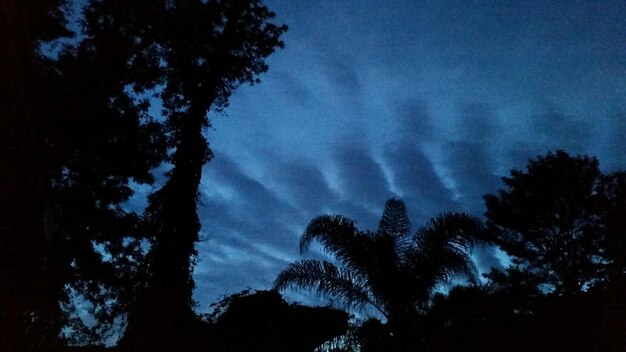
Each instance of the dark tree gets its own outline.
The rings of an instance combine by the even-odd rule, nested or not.
[[[577,294],[597,280],[600,268],[599,240],[603,229],[602,220],[600,185],[602,176],[596,159],[585,156],[573,157],[562,151],[558,151],[531,160],[524,171],[512,170],[510,176],[502,178],[505,185],[496,195],[485,195],[486,215],[493,236],[491,240],[512,256],[515,264],[532,274],[544,288],[560,294]]]
[[[147,282],[130,317],[128,329],[123,345],[128,348],[152,346],[162,350],[177,349],[187,333],[187,324],[196,324],[192,298],[193,281],[191,274],[200,225],[196,209],[198,190],[203,165],[210,159],[211,153],[202,131],[211,125],[206,115],[211,111],[220,111],[227,106],[229,97],[240,84],[259,82],[257,76],[268,69],[264,59],[283,44],[279,38],[287,27],[271,23],[275,15],[258,1],[196,1],[141,2],[110,1],[95,9],[102,19],[106,19],[108,11],[115,11],[116,16],[126,13],[134,14],[142,25],[141,40],[151,44],[163,69],[163,90],[161,94],[170,142],[172,169],[164,186],[151,196],[145,216],[146,232],[151,240],[152,248],[149,255]]]
[[[157,76],[137,75],[138,66],[145,72],[147,66],[134,64],[133,59],[142,56],[133,39],[116,32],[98,33],[85,26],[85,40],[57,49],[55,60],[39,54],[39,41],[53,40],[70,33],[63,28],[62,1],[9,2],[3,2],[3,42],[8,54],[2,56],[2,137],[2,208],[7,210],[2,219],[0,279],[3,283],[0,303],[2,336],[0,350],[24,350],[50,347],[57,342],[61,326],[69,322],[59,307],[62,301],[67,307],[76,296],[92,302],[99,324],[91,336],[107,330],[120,308],[130,301],[132,283],[141,252],[136,240],[139,217],[124,210],[121,204],[131,196],[130,179],[140,184],[153,182],[149,171],[163,160],[165,149],[161,128],[146,115],[147,106],[127,93],[127,86],[149,87]]]
[[[279,289],[294,288],[316,291],[321,296],[340,300],[349,307],[360,307],[371,305],[387,318],[389,326],[395,335],[396,347],[401,350],[406,347],[412,333],[408,331],[418,315],[423,313],[436,286],[456,277],[476,280],[477,270],[469,255],[473,240],[482,227],[478,220],[465,214],[447,213],[434,218],[411,235],[409,223],[403,201],[389,199],[386,204],[378,231],[374,232],[357,230],[354,221],[342,216],[321,216],[311,221],[301,238],[301,251],[305,252],[313,241],[318,241],[327,252],[333,256],[338,265],[330,262],[310,259],[293,263],[280,273],[275,282],[275,287]]]
[[[485,196],[489,231],[481,234],[513,256],[513,264],[503,272],[494,270],[486,276],[489,280],[488,285],[453,289],[447,296],[438,296],[427,318],[427,326],[431,327],[426,338],[428,349],[435,351],[501,351],[562,351],[621,350],[624,345],[623,325],[626,318],[623,301],[624,287],[620,282],[624,275],[623,219],[624,211],[624,177],[622,173],[604,175],[599,169],[597,159],[584,156],[571,156],[564,152],[559,151],[531,160],[524,171],[513,170],[510,176],[503,178],[506,187],[497,194]]]
[[[162,301],[169,302],[162,317],[172,318],[181,306],[183,315],[191,313],[190,261],[198,229],[195,201],[201,168],[211,155],[201,130],[209,125],[206,115],[209,109],[221,110],[238,84],[257,82],[257,75],[267,69],[263,59],[283,43],[277,38],[287,29],[268,22],[274,15],[257,1],[102,1],[86,2],[81,41],[74,40],[75,44],[58,49],[56,59],[47,58],[39,53],[39,43],[70,34],[64,27],[63,1],[2,1],[0,36],[4,50],[0,58],[2,119],[0,144],[3,217],[1,223],[0,308],[1,350],[44,348],[57,340],[60,326],[66,322],[58,304],[77,295],[92,302],[101,327],[108,324],[136,295],[134,288],[138,273],[148,273],[149,293],[142,294],[145,311],[155,311]],[[140,228],[137,215],[124,210],[120,205],[133,194],[128,182],[152,183],[150,169],[158,165],[166,155],[164,135],[169,139],[170,161],[175,166],[166,185],[152,198],[144,226]],[[167,116],[165,132],[147,113],[148,101],[140,99],[160,90]],[[137,238],[147,234],[152,240],[151,260],[147,270],[137,271],[142,251]],[[148,313],[143,322],[154,321]]]
[[[166,158],[166,147],[163,126],[148,114],[149,103],[138,96],[147,95],[161,79],[157,56],[136,39],[137,28],[114,21],[115,28],[95,24],[94,3],[87,4],[82,35],[86,37],[73,48],[61,52],[53,67],[59,75],[47,90],[54,93],[49,95],[47,106],[57,106],[52,116],[60,116],[51,122],[50,131],[57,125],[59,130],[50,143],[49,150],[56,152],[61,172],[54,176],[52,198],[55,202],[54,214],[56,237],[67,239],[58,247],[63,250],[59,267],[68,269],[63,278],[69,293],[91,302],[98,322],[94,338],[112,326],[115,318],[128,309],[134,298],[133,290],[139,274],[138,267],[143,261],[143,250],[141,246],[140,216],[124,209],[121,204],[133,194],[128,181],[151,184],[154,180],[150,172]]]
[[[64,19],[59,8],[61,1],[33,1],[26,6],[20,1],[7,0],[0,3],[0,43],[2,50],[0,57],[0,152],[0,206],[2,213],[0,221],[0,302],[0,350],[17,350],[27,343],[23,337],[27,315],[37,319],[54,311],[53,303],[42,293],[48,291],[50,283],[45,279],[49,266],[46,259],[49,253],[44,225],[44,195],[47,181],[41,176],[45,161],[43,130],[39,123],[42,119],[33,112],[34,99],[38,96],[38,84],[44,75],[44,60],[37,52],[39,40],[51,40],[65,34]]]
[[[232,295],[224,299],[217,305],[217,309],[212,316],[212,322],[209,326],[210,345],[214,351],[263,351],[308,352],[312,351],[326,341],[346,333],[348,326],[348,313],[339,310],[325,307],[309,307],[287,303],[277,291],[268,291],[244,292]]]
[[[608,286],[620,291],[626,290],[626,173],[622,171],[605,176],[602,183],[603,205],[603,220],[606,232],[602,238],[601,245],[602,254],[606,264],[605,268],[604,277],[605,282]]]
[[[6,51],[0,60],[2,76],[2,132],[1,141],[2,209],[6,210],[2,218],[1,250],[3,287],[0,302],[2,335],[1,350],[23,350],[48,346],[55,343],[65,318],[59,308],[59,301],[67,299],[70,287],[78,288],[88,296],[103,298],[100,294],[108,290],[107,285],[118,278],[113,269],[115,260],[104,264],[94,247],[95,241],[114,249],[131,232],[133,217],[118,206],[132,194],[127,182],[131,177],[138,182],[150,182],[149,169],[158,164],[160,152],[151,136],[155,126],[141,121],[143,110],[124,94],[124,84],[128,82],[124,68],[127,57],[116,55],[117,51],[80,45],[72,50],[59,49],[59,60],[52,60],[39,53],[39,42],[53,40],[70,33],[64,28],[63,1],[42,1],[20,2],[8,1],[2,3],[2,44]],[[111,251],[115,259],[126,256]]]

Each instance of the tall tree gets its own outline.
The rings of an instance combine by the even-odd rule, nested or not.
[[[63,298],[75,293],[95,301],[99,312],[110,318],[111,302],[122,303],[130,291],[122,288],[132,285],[133,268],[141,251],[134,237],[138,234],[138,217],[120,206],[133,193],[128,184],[131,179],[140,183],[153,181],[149,171],[163,160],[165,148],[162,136],[168,136],[172,162],[175,167],[167,184],[152,199],[147,222],[153,246],[149,287],[167,302],[167,292],[175,292],[172,307],[185,300],[185,312],[189,312],[191,298],[190,261],[198,225],[195,202],[201,167],[211,154],[201,133],[208,124],[206,113],[211,107],[218,111],[227,105],[229,95],[241,83],[255,83],[257,75],[267,69],[263,59],[282,44],[277,38],[287,29],[265,21],[274,15],[257,1],[92,1],[85,3],[82,39],[74,47],[59,51],[58,60],[47,59],[39,53],[39,42],[68,34],[64,27],[63,1],[42,0],[31,2],[2,2],[2,44],[8,51],[0,60],[3,77],[1,87],[2,117],[2,208],[10,211],[2,217],[0,321],[2,350],[19,350],[32,341],[55,341],[62,320],[58,307]],[[159,87],[163,88],[162,96],[168,117],[166,134],[146,113],[149,104],[137,98]],[[50,338],[24,338],[26,330]]]
[[[496,194],[485,195],[487,224],[492,228],[490,240],[512,256],[514,262],[519,268],[533,275],[546,288],[560,294],[577,294],[598,279],[602,255],[600,248],[600,241],[604,227],[602,223],[602,196],[601,187],[602,174],[595,158],[584,156],[571,156],[561,150],[531,160],[524,171],[512,170],[509,177],[502,177],[505,187]]]
[[[354,221],[342,216],[320,216],[311,221],[301,238],[300,244],[301,252],[306,252],[313,241],[319,242],[326,251],[333,256],[337,264],[313,259],[304,260],[293,263],[280,273],[275,282],[276,289],[296,288],[316,291],[320,296],[339,300],[348,306],[357,308],[371,305],[387,318],[395,334],[402,333],[403,325],[409,324],[421,312],[426,308],[434,288],[454,277],[461,277],[476,280],[477,270],[469,255],[473,240],[482,227],[478,220],[465,214],[447,213],[434,218],[411,235],[405,207],[402,201],[390,198],[386,204],[377,232],[363,231],[356,228]]]
[[[151,196],[146,214],[146,232],[151,240],[152,248],[150,252],[147,283],[140,295],[137,307],[130,317],[125,345],[130,348],[140,344],[144,349],[147,343],[162,350],[174,349],[186,332],[186,324],[194,321],[192,294],[193,284],[191,273],[200,224],[196,210],[198,190],[203,165],[210,159],[211,153],[202,131],[211,125],[206,115],[210,111],[220,111],[226,107],[230,96],[239,85],[258,83],[258,75],[269,69],[264,59],[283,44],[280,38],[287,26],[271,23],[275,15],[258,1],[250,0],[229,1],[198,1],[166,1],[161,3],[134,1],[132,13],[141,17],[143,31],[142,38],[154,47],[164,69],[162,98],[170,140],[172,169],[164,186]],[[105,19],[110,10],[126,12],[127,5],[120,6],[120,1],[110,1],[95,10]]]

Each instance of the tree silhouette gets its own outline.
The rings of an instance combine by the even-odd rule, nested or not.
[[[57,342],[61,326],[66,323],[58,301],[68,302],[74,293],[93,302],[103,325],[115,315],[113,302],[124,302],[120,289],[130,286],[132,267],[140,252],[131,237],[137,232],[138,216],[125,211],[120,205],[133,194],[128,182],[151,183],[150,170],[165,157],[159,125],[146,118],[147,105],[138,103],[125,92],[125,85],[133,83],[129,61],[133,51],[132,44],[86,31],[88,38],[72,47],[59,48],[56,59],[45,58],[39,51],[40,41],[54,40],[70,33],[64,28],[63,1],[46,1],[24,2],[7,1],[2,3],[2,41],[8,53],[0,58],[2,113],[1,144],[2,208],[8,210],[2,217],[0,240],[0,279],[3,283],[0,298],[0,350],[23,350],[48,348]],[[111,257],[103,261],[101,249]]]
[[[313,241],[318,241],[326,251],[334,257],[337,263],[312,259],[299,261],[290,265],[278,275],[274,285],[278,289],[294,288],[316,291],[320,296],[339,300],[348,306],[358,308],[371,305],[387,318],[390,326],[395,333],[405,338],[404,330],[411,324],[416,316],[426,308],[434,288],[454,277],[464,277],[474,281],[478,272],[469,254],[474,237],[481,228],[480,222],[471,216],[455,213],[442,214],[432,219],[412,236],[404,202],[390,198],[386,204],[377,232],[362,231],[356,228],[354,221],[339,215],[317,217],[310,222],[300,241],[301,252],[306,252]]]
[[[200,226],[196,208],[198,189],[203,166],[212,156],[202,131],[211,125],[206,114],[211,110],[220,111],[227,106],[229,97],[240,84],[259,82],[257,76],[266,71],[265,58],[283,45],[279,38],[287,27],[271,23],[274,14],[258,1],[251,0],[233,1],[166,1],[157,5],[138,1],[133,4],[136,12],[142,19],[142,38],[158,49],[155,53],[164,69],[162,98],[170,140],[172,169],[164,186],[151,195],[145,217],[147,234],[151,240],[147,282],[140,294],[136,308],[129,318],[129,327],[123,344],[130,349],[149,346],[163,350],[176,349],[186,333],[186,323],[195,324],[192,296],[193,282],[191,274],[195,252],[194,245],[197,240]],[[112,9],[100,7],[102,19]],[[114,11],[126,11],[125,6],[115,7]]]
[[[51,283],[45,280],[49,267],[46,261],[48,251],[43,217],[45,180],[40,176],[44,161],[42,130],[39,125],[40,119],[32,110],[33,98],[37,97],[38,83],[44,76],[44,60],[37,52],[39,40],[49,40],[66,34],[63,17],[58,7],[61,1],[41,1],[31,6],[22,6],[19,1],[3,1],[0,5],[0,44],[4,48],[0,58],[0,115],[0,207],[3,212],[0,218],[0,312],[0,350],[17,350],[26,342],[23,337],[26,326],[24,315],[29,314],[41,317],[44,312],[54,314],[54,300],[47,299],[42,293],[49,291]]]
[[[487,334],[502,336],[513,343],[507,344],[509,350],[572,351],[607,350],[622,350],[626,339],[622,326],[626,320],[626,310],[623,302],[624,290],[624,244],[623,221],[625,198],[623,172],[604,175],[599,169],[597,159],[585,156],[571,156],[561,150],[531,160],[524,171],[512,170],[511,176],[503,178],[506,187],[497,194],[485,196],[488,223],[491,231],[487,232],[488,238],[513,257],[512,267],[507,268],[506,274],[495,271],[487,276],[507,292],[502,297],[513,312],[512,319],[500,318],[503,329],[495,327],[476,335]]]
[[[535,276],[539,283],[559,294],[576,294],[598,279],[602,263],[595,259],[602,257],[599,248],[602,228],[602,220],[600,183],[602,176],[596,159],[585,156],[573,157],[562,151],[558,151],[531,160],[524,171],[512,170],[510,177],[503,177],[505,188],[500,190],[497,195],[485,195],[486,213],[492,236],[490,240],[512,256],[515,263],[522,269]]]
[[[2,208],[10,211],[2,217],[1,253],[0,326],[3,338],[0,342],[1,350],[19,350],[55,343],[64,319],[58,303],[76,296],[92,301],[98,320],[97,330],[106,325],[137,296],[138,273],[146,276],[150,293],[144,293],[138,311],[149,312],[167,311],[156,320],[149,314],[135,321],[150,323],[192,316],[190,267],[198,226],[195,204],[200,172],[210,153],[201,131],[209,125],[206,114],[209,109],[220,110],[227,105],[229,96],[240,84],[258,82],[257,75],[268,69],[263,59],[283,44],[278,38],[287,28],[270,23],[273,14],[257,1],[94,1],[85,3],[82,39],[57,51],[57,59],[49,59],[39,54],[38,43],[68,34],[64,28],[63,1],[41,1],[31,2],[2,2],[2,42],[8,52],[0,60],[2,97]],[[145,220],[140,227],[139,217],[120,206],[133,194],[128,182],[152,183],[150,170],[166,158],[166,137],[173,169],[165,186],[152,197]],[[147,114],[149,103],[142,97],[160,89],[167,117],[164,128]],[[143,235],[153,240],[150,264],[138,272],[142,251],[138,240]]]
[[[212,315],[212,322],[208,330],[209,343],[214,351],[268,351],[303,352],[312,351],[324,342],[345,333],[348,327],[348,313],[327,307],[310,307],[287,303],[277,291],[268,291],[244,292],[232,295],[219,302],[217,311]]]
[[[605,267],[604,279],[606,284],[612,287],[618,291],[624,291],[626,288],[626,173],[622,171],[603,176],[601,192],[604,201],[603,208],[603,222],[606,231],[602,237],[600,246],[603,256],[607,263]]]

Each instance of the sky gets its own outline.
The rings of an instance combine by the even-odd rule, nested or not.
[[[513,168],[523,168],[528,160],[556,149],[597,156],[605,172],[626,168],[626,149],[622,143],[626,127],[626,3],[622,1],[402,1],[398,0],[288,1],[273,0],[265,2],[290,29],[283,37],[286,47],[268,58],[269,70],[258,85],[241,87],[232,98],[225,115],[211,114],[213,128],[206,133],[215,156],[204,168],[200,189],[201,242],[197,245],[198,261],[194,273],[198,311],[205,311],[222,296],[248,288],[268,290],[279,272],[292,262],[303,258],[298,249],[299,236],[312,218],[324,214],[342,214],[355,220],[361,229],[376,229],[385,201],[392,196],[405,201],[414,229],[442,211],[463,211],[481,217],[484,211],[482,195],[495,192],[501,185],[500,178]],[[473,254],[482,270],[501,264],[493,249],[477,248]],[[311,295],[289,293],[289,299],[315,303]]]

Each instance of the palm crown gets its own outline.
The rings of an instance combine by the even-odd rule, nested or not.
[[[301,253],[306,252],[314,241],[319,242],[325,251],[335,258],[335,262],[312,259],[302,260],[291,264],[279,274],[275,282],[275,288],[280,290],[288,288],[315,290],[320,297],[336,299],[353,308],[361,308],[371,304],[390,321],[399,320],[417,313],[426,308],[433,289],[455,277],[460,277],[475,281],[478,272],[469,254],[476,234],[482,227],[478,220],[466,214],[454,213],[445,213],[431,219],[412,235],[404,203],[394,198],[387,201],[377,232],[359,230],[353,220],[340,215],[323,215],[312,220],[301,237],[300,244]]]

